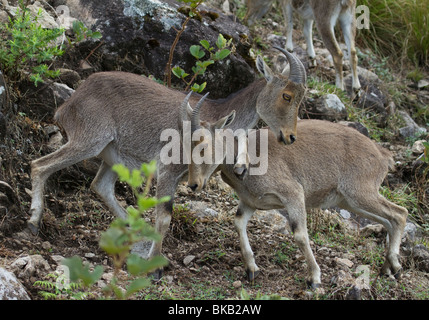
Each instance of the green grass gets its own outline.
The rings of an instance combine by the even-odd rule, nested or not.
[[[428,66],[429,60],[429,0],[358,0],[356,5],[366,5],[370,11],[370,30],[361,29],[358,33],[358,43],[363,44],[382,55],[391,57],[394,59],[408,57],[413,63]]]

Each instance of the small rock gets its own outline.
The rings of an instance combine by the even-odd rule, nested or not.
[[[195,256],[193,255],[189,255],[185,257],[183,261],[184,265],[186,266],[190,264],[195,258]]]
[[[357,286],[361,289],[370,290],[370,266],[368,265],[360,265],[356,268],[355,272],[358,276],[356,280],[356,286]]]
[[[402,236],[403,242],[414,242],[416,239],[417,228],[416,225],[410,222],[407,222],[406,227],[405,225],[404,231]]]
[[[13,270],[18,276],[20,278],[28,278],[35,275],[39,275],[43,271],[50,271],[50,266],[46,260],[40,255],[30,255],[32,256],[27,256],[19,258],[12,263],[11,266]]]
[[[416,245],[413,249],[413,260],[419,270],[426,272],[429,272],[429,250],[423,245]]]
[[[86,253],[84,254],[85,258],[91,259],[95,257],[96,255],[94,253],[88,252],[90,253]]]
[[[342,121],[339,122],[339,123],[346,126],[350,127],[358,131],[362,134],[368,137],[369,137],[369,132],[367,128],[365,126],[358,122]]]
[[[425,140],[419,140],[415,141],[411,149],[414,154],[421,154],[423,153],[425,149],[424,142],[428,142]]]
[[[212,209],[208,207],[208,203],[207,202],[199,201],[192,201],[190,202],[189,203],[189,209],[195,211],[196,215],[201,218],[206,217],[216,217],[220,214],[217,211]]]
[[[76,90],[81,80],[80,74],[73,70],[62,68],[60,68],[60,75],[59,77],[60,81],[69,87]]]
[[[428,88],[429,86],[429,81],[425,79],[421,79],[423,80],[419,80],[417,84],[417,88],[420,89]]]
[[[386,232],[385,231],[384,227],[380,224],[370,224],[362,228],[360,232],[363,237],[367,237],[371,236],[380,237],[384,236]]]
[[[17,279],[14,274],[8,271],[3,268],[0,268],[0,300],[31,300],[27,293],[24,287]]]
[[[54,98],[56,99],[57,105],[61,105],[62,104],[73,94],[75,90],[67,86],[66,84],[54,82],[52,85],[53,95],[54,93]]]
[[[326,247],[320,247],[322,248],[318,249],[317,254],[323,256],[329,256],[330,252],[330,251],[331,250]]]
[[[342,267],[351,268],[353,266],[353,262],[348,259],[335,257],[334,260],[337,266]]]
[[[52,246],[49,241],[44,241],[42,244],[42,248],[45,250],[49,250]]]
[[[406,126],[399,129],[399,134],[405,138],[407,138],[423,134],[427,132],[426,128],[421,127],[416,124],[416,123],[407,112],[401,110],[397,112],[399,113],[399,114],[405,122]]]
[[[362,67],[358,66],[357,67],[357,71],[358,75],[370,82],[377,82],[379,81],[379,77],[373,72]]]
[[[239,280],[235,281],[234,280],[233,284],[232,284],[235,289],[241,288],[242,286],[242,282]]]
[[[52,255],[51,257],[54,262],[58,265],[61,265],[62,262],[65,258],[63,256],[59,255]]]
[[[334,286],[341,287],[348,286],[354,284],[354,279],[350,273],[344,270],[339,270],[338,274],[333,277],[332,276],[331,282],[330,280],[331,285],[336,285]]]
[[[347,117],[347,111],[344,105],[337,95],[333,94],[328,94],[319,98],[307,100],[308,104],[306,107],[306,109],[314,118],[326,120],[333,121],[345,120]]]

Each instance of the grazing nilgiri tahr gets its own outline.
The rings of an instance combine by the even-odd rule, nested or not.
[[[34,233],[38,232],[44,208],[44,199],[43,195],[45,183],[49,176],[55,172],[89,158],[99,156],[103,161],[91,187],[102,199],[111,211],[119,217],[126,217],[126,212],[118,202],[114,194],[114,186],[118,176],[110,168],[115,164],[120,163],[132,168],[140,167],[142,163],[160,159],[160,152],[166,143],[161,140],[161,133],[166,129],[175,129],[179,131],[182,126],[180,112],[177,107],[184,99],[186,93],[168,88],[145,77],[129,73],[119,72],[101,72],[90,76],[56,112],[55,120],[67,134],[68,142],[58,150],[31,163],[32,188],[31,217],[28,222],[29,229]],[[298,107],[305,93],[306,76],[304,66],[294,55],[279,48],[287,58],[292,67],[288,77],[282,74],[274,74],[261,58],[257,57],[257,67],[264,77],[254,82],[247,87],[225,99],[207,101],[208,107],[201,114],[201,118],[208,121],[219,118],[234,109],[236,114],[235,128],[253,128],[261,118],[272,128],[279,142],[289,144],[295,141]],[[158,198],[169,195],[172,200],[157,207],[155,228],[163,237],[170,224],[174,195],[178,183],[188,167],[183,164],[164,164],[158,161],[156,192]],[[162,240],[153,244],[149,256],[161,254]],[[197,100],[197,95],[191,99]]]
[[[336,86],[344,91],[343,70],[343,53],[336,39],[334,28],[338,21],[340,25],[349,54],[352,76],[352,87],[354,92],[358,92],[361,87],[357,72],[357,62],[358,60],[355,45],[356,23],[356,0],[279,0],[281,4],[286,22],[287,35],[286,49],[290,51],[294,49],[292,37],[293,27],[293,11],[295,10],[302,17],[304,25],[303,32],[307,47],[307,53],[315,65],[315,55],[314,49],[312,31],[314,21],[324,44],[332,56],[336,74]],[[270,8],[274,0],[245,0],[248,8],[247,19],[249,25],[253,24],[255,20],[260,19]]]
[[[256,210],[280,209],[289,221],[296,242],[305,257],[309,269],[308,284],[315,289],[321,284],[320,270],[310,247],[307,229],[307,208],[326,208],[337,206],[380,223],[388,230],[389,242],[385,262],[382,269],[384,273],[399,276],[401,266],[398,259],[400,242],[408,213],[406,209],[390,202],[379,194],[379,188],[393,162],[390,152],[382,148],[356,130],[343,125],[319,120],[299,120],[297,126],[298,140],[293,144],[281,148],[277,145],[275,136],[267,129],[248,132],[248,144],[256,146],[256,152],[264,150],[262,144],[266,144],[268,168],[264,175],[248,175],[238,178],[235,173],[233,165],[222,162],[203,163],[197,164],[193,161],[189,164],[188,177],[188,186],[197,191],[202,189],[213,172],[221,170],[221,178],[235,190],[240,200],[235,219],[235,225],[239,233],[242,256],[248,277],[252,281],[259,271],[248,238],[246,228],[248,221]],[[200,143],[205,143],[208,151],[210,145],[216,145],[216,139],[223,139],[221,134],[232,120],[224,118],[214,123],[201,122],[195,130],[203,129],[205,142],[193,141],[190,149],[198,148]],[[249,168],[257,165],[250,160]],[[183,113],[184,118],[189,118],[189,113]],[[229,149],[224,147],[224,157]]]

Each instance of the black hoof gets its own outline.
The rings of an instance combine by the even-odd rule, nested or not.
[[[307,280],[307,288],[312,290],[316,290],[320,288],[321,288],[321,283],[314,283],[310,281]]]
[[[400,269],[396,271],[393,275],[397,281],[398,280],[399,280],[401,276],[402,270],[403,269]]]
[[[39,226],[34,224],[33,223],[29,221],[27,224],[28,228],[33,235],[37,235],[39,231]]]
[[[163,269],[158,269],[156,270],[149,275],[151,279],[155,282],[156,282],[160,281],[163,275]]]
[[[255,278],[259,275],[260,271],[255,271],[255,272],[248,270],[246,270],[247,277],[248,281],[253,282]]]

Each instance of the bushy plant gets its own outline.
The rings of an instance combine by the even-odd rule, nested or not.
[[[190,48],[190,52],[195,59],[197,60],[194,67],[192,68],[193,74],[190,80],[185,80],[190,74],[186,73],[181,67],[175,66],[172,70],[173,74],[177,77],[181,79],[185,82],[187,86],[185,89],[186,92],[190,88],[195,92],[201,93],[206,87],[206,82],[200,84],[194,83],[195,79],[199,76],[204,74],[208,66],[212,65],[216,62],[224,59],[230,55],[231,51],[227,48],[231,43],[232,38],[228,41],[224,38],[222,34],[219,34],[216,44],[217,49],[211,46],[207,40],[200,40],[201,47],[200,45],[192,45]],[[206,56],[206,52],[208,52],[210,56],[207,60],[201,60]]]
[[[41,8],[36,15],[32,14],[22,0],[20,0],[17,10],[14,16],[9,18],[8,23],[0,24],[0,66],[2,71],[7,77],[8,81],[12,84],[24,79],[28,79],[33,82],[36,86],[44,80],[50,78],[56,78],[59,74],[59,70],[52,69],[51,66],[55,58],[63,55],[67,45],[74,45],[89,38],[96,39],[101,38],[101,34],[90,30],[81,22],[77,20],[73,22],[73,39],[65,36],[64,29],[60,28],[47,29],[43,28],[39,21],[43,13]]]
[[[144,240],[148,240],[159,241],[160,237],[151,226],[147,224],[142,215],[146,211],[161,203],[169,200],[169,197],[164,197],[160,199],[155,198],[148,195],[153,177],[156,170],[156,162],[152,161],[151,163],[142,165],[140,169],[130,170],[122,165],[116,165],[112,168],[119,176],[120,181],[127,183],[133,191],[136,198],[137,209],[131,206],[127,208],[128,217],[124,219],[120,218],[115,219],[110,226],[101,236],[99,246],[113,259],[114,274],[112,279],[104,288],[104,293],[108,298],[112,297],[116,299],[128,299],[135,293],[151,283],[146,274],[166,265],[167,261],[164,257],[158,256],[148,260],[144,259],[137,255],[130,252],[134,244],[138,243]],[[81,281],[85,287],[90,287],[96,283],[103,275],[103,266],[96,266],[92,271],[88,265],[83,263],[80,257],[75,256],[67,259],[62,263],[69,268],[70,279],[73,283]],[[126,283],[119,280],[119,273],[125,265],[128,272],[128,278]],[[139,190],[145,182],[145,188],[141,194]]]
[[[362,29],[358,34],[358,40],[377,52],[395,59],[406,56],[416,63],[427,66],[429,62],[429,0],[358,0],[357,5],[366,5],[370,11],[370,30]]]
[[[9,23],[0,26],[0,32],[2,36],[0,43],[0,63],[4,72],[8,77],[9,81],[15,82],[25,78],[30,79],[36,86],[46,78],[52,78],[59,75],[59,70],[51,70],[47,63],[51,61],[56,57],[61,55],[65,52],[55,41],[63,34],[64,30],[60,28],[48,29],[44,29],[38,22],[42,14],[41,8],[35,17],[32,16],[21,0],[14,19],[9,18]]]

